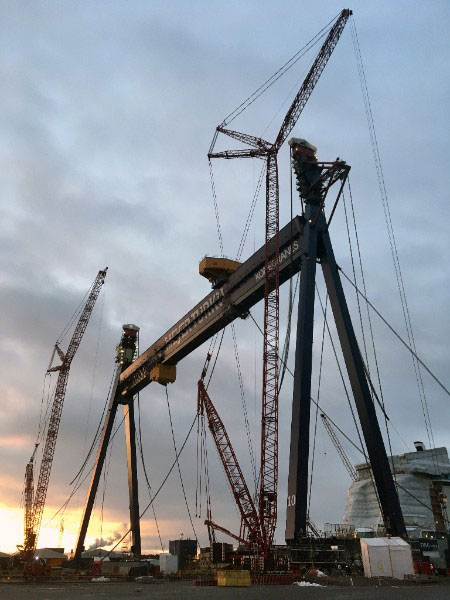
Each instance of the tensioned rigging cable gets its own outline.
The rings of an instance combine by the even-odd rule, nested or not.
[[[246,241],[249,231],[251,223],[253,219],[254,213],[256,206],[260,193],[266,170],[266,163],[264,162],[261,168],[253,196],[249,211],[241,238],[240,242],[236,256],[236,260],[240,261],[245,245]]]
[[[406,294],[395,236],[389,202],[384,177],[370,98],[368,90],[363,61],[354,17],[350,20],[353,45],[368,124],[379,187],[391,252],[401,303],[409,344],[413,350],[412,359],[417,384],[429,442],[431,448],[435,447],[434,438],[426,395],[419,362],[414,358],[417,353],[415,341]]]
[[[375,313],[385,324],[390,330],[428,373],[449,397],[450,396],[450,392],[447,388],[431,370],[411,347],[407,343],[386,319],[382,315],[375,307],[367,297],[353,282],[350,277],[346,275],[342,268],[338,266],[339,270],[345,278],[357,291]]]
[[[111,462],[113,446],[113,441],[112,439],[108,449],[109,451],[109,457],[106,463],[106,468],[103,469],[103,488],[100,515],[101,513],[100,522],[100,538],[102,538],[103,528],[104,504],[105,497],[106,493],[107,481]]]
[[[212,366],[211,373],[210,373],[208,381],[206,385],[206,389],[207,391],[211,382],[212,378],[217,362],[220,352],[222,345],[223,340],[226,329],[226,326],[222,331],[219,344],[214,362]]]
[[[47,380],[50,387],[51,373],[46,372],[44,376],[41,401],[40,410],[38,430],[35,443],[38,444],[40,443],[41,430],[43,426],[44,412],[44,399],[46,395]],[[47,414],[48,408],[48,394],[47,397],[47,403],[45,411],[45,414]]]
[[[62,331],[56,342],[58,346],[62,342],[73,325],[81,313],[83,309],[87,299],[93,288],[95,284],[95,280],[89,288],[85,294],[83,298],[77,307]]]
[[[300,271],[298,274],[295,285],[295,289],[293,293],[293,254],[291,251],[290,262],[289,292],[288,305],[288,309],[286,333],[281,356],[281,369],[278,393],[280,393],[285,376],[287,363],[289,355],[292,319],[293,308],[298,286],[300,279]],[[293,234],[293,181],[292,168],[289,168],[290,178],[290,234],[292,240]],[[289,155],[289,167],[291,166],[292,158],[292,148],[290,148]],[[301,198],[302,213],[303,215],[303,201]]]
[[[72,480],[69,485],[74,484],[76,480],[80,477],[84,470],[88,462],[99,437],[105,413],[109,403],[113,383],[116,377],[116,372],[114,372],[111,379],[109,389],[106,398],[102,413],[100,417],[99,423],[90,447],[88,452],[79,470],[75,476]]]
[[[371,381],[369,358],[367,348],[365,331],[363,323],[360,298],[356,291],[356,296],[362,336],[364,352],[366,363],[365,369],[367,377],[370,383],[369,389],[372,397],[373,402],[374,395],[380,405],[380,402]],[[350,233],[349,222],[347,211],[345,196],[343,192],[342,196],[345,218],[353,275],[355,285],[357,285],[356,271],[353,251],[353,247]],[[389,449],[389,456],[391,456],[392,470],[395,482],[396,478],[393,462],[393,455],[387,417],[384,406],[384,398],[382,394],[381,380],[377,360],[377,372],[382,400],[382,406]],[[360,248],[359,239],[353,202],[351,197],[351,207],[353,218],[354,231],[356,239],[360,270],[363,283],[364,290],[366,290],[364,273]],[[366,308],[369,315],[370,331],[375,359],[376,361],[376,353],[373,332],[371,325],[369,309],[366,303]],[[347,177],[350,193],[351,195],[351,186]]]
[[[138,414],[138,445],[144,474],[147,485],[150,501],[153,494],[147,471],[144,458],[142,438],[141,427],[141,421],[140,398],[139,393],[137,394]],[[152,510],[154,517],[156,527],[162,551],[163,552],[165,551],[160,532],[159,525],[154,504],[152,504]]]
[[[354,258],[353,253],[353,248],[351,240],[347,210],[344,191],[342,194],[342,203],[344,210],[345,219],[347,235],[349,247],[353,277],[355,284],[357,284],[356,271]],[[356,292],[356,296],[361,332],[365,359],[368,370],[369,370],[369,361],[368,357],[366,339],[362,316],[361,304],[360,299],[358,294]]]
[[[183,480],[180,464],[178,459],[178,455],[173,426],[172,418],[167,387],[166,384],[165,391],[166,399],[168,410],[170,424],[173,443],[176,458],[176,462],[178,470],[180,481],[181,486],[184,498],[187,511],[191,525],[195,538],[197,545],[199,545],[198,538],[192,518],[188,503]]]
[[[242,408],[244,416],[245,427],[249,452],[255,488],[257,488],[257,473],[252,440],[249,423],[246,401],[243,381],[241,369],[236,335],[234,323],[231,323],[231,329],[238,377]]]
[[[50,524],[57,515],[63,510],[63,515],[70,501],[75,494],[80,488],[94,469],[96,465],[96,461],[85,475],[82,480],[79,480],[75,485],[68,498],[61,506],[45,524],[44,527]],[[114,431],[111,436],[110,443],[114,439],[125,419],[126,415],[125,413],[119,424]]]
[[[267,80],[222,121],[221,126],[224,127],[230,123],[243,112],[252,104],[286,73],[327,34],[339,16],[338,14],[324,27],[304,46],[295,54]],[[241,240],[238,250],[236,260],[239,260],[242,254],[250,225],[260,191],[266,166],[264,163],[263,165],[253,197]],[[209,158],[209,168],[216,224],[221,255],[223,256],[223,242],[215,184],[211,160]],[[215,130],[208,154],[213,152],[219,131]],[[269,123],[265,130],[265,132],[275,118],[281,108],[280,108]]]
[[[322,337],[320,359],[318,383],[317,396],[317,401],[315,415],[315,419],[313,439],[313,444],[310,473],[309,492],[307,506],[307,513],[309,516],[310,510],[313,479],[314,467],[315,459],[316,441],[318,418],[318,408],[319,404],[322,374],[323,358],[325,337],[326,317],[328,305],[328,293],[326,297],[324,313],[324,319],[322,331]]]
[[[93,364],[93,370],[89,400],[87,413],[85,425],[85,433],[83,447],[83,455],[86,448],[89,421],[91,415],[93,395],[95,386],[99,352],[100,343],[103,326],[103,321],[105,301],[106,290],[106,286],[102,286],[102,290],[101,291],[102,295],[100,315],[96,345]]]
[[[343,372],[337,353],[333,338],[332,337],[331,332],[326,315],[318,287],[316,282],[316,290],[323,316],[331,344],[338,369],[344,389],[347,400],[351,413],[353,421],[358,437],[360,445],[363,450],[365,461],[370,464],[369,458],[366,452],[362,437],[351,400],[350,395],[348,391]],[[381,504],[372,471],[369,470],[371,479],[378,504],[381,512]]]
[[[322,38],[327,34],[339,16],[337,15],[324,27],[304,46],[283,65],[267,80],[223,120],[221,125],[225,126],[229,124],[235,119],[260,97],[264,93],[281,77],[291,68]]]
[[[296,279],[295,287],[292,294],[292,286],[290,285],[289,293],[288,310],[287,326],[286,331],[285,341],[283,346],[283,350],[280,359],[281,367],[280,380],[278,392],[280,393],[284,380],[287,367],[287,362],[289,357],[291,332],[292,318],[293,308],[295,300],[300,279],[300,272]],[[290,284],[292,280],[290,277]]]
[[[208,158],[211,187],[215,215],[219,246],[222,258],[224,255],[223,241],[220,222],[220,218],[218,206],[217,197],[212,166],[211,160]]]
[[[311,400],[315,406],[318,406],[318,408],[325,416],[331,423],[341,434],[351,444],[358,450],[360,449],[356,446],[348,436],[339,427],[331,418],[314,398],[311,396]],[[263,335],[263,331],[253,316],[250,311],[249,315],[259,332]],[[286,371],[294,378],[294,374],[288,366],[286,366]],[[283,358],[279,356],[280,360]]]
[[[180,456],[184,449],[192,431],[197,420],[197,415],[195,415],[189,430],[180,449],[176,454],[175,458],[168,472],[162,481],[160,485],[153,496],[153,498],[147,505],[144,509],[139,516],[140,521],[155,500],[164,486],[170,475],[178,462]],[[133,523],[132,525],[122,537],[105,556],[100,559],[103,561],[110,555],[132,530]]]

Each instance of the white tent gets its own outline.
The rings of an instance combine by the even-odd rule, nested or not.
[[[407,575],[414,574],[411,549],[410,545],[400,537],[382,537],[378,538],[369,538],[361,539],[361,551],[365,577],[392,577],[398,579],[403,579]]]

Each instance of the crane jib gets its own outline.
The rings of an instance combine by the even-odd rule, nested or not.
[[[264,246],[262,246],[231,275],[224,284],[211,292],[143,353],[120,376],[120,395],[130,397],[150,383],[149,374],[152,367],[158,363],[175,364],[238,317],[245,317],[249,309],[264,298],[265,274],[265,265]],[[297,216],[279,232],[279,272],[280,284],[285,282],[300,270],[300,240],[303,229],[303,218]],[[272,261],[269,268],[274,266]]]

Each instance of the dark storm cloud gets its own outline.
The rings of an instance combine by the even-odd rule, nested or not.
[[[23,3],[1,2],[0,73],[4,90],[0,102],[0,188],[1,324],[0,359],[7,370],[2,378],[1,439],[10,441],[2,449],[6,501],[18,504],[24,466],[32,450],[40,409],[42,379],[53,343],[100,267],[109,266],[104,299],[101,295],[71,373],[49,494],[51,504],[62,504],[69,492],[68,484],[86,455],[106,398],[121,323],[133,321],[141,326],[141,348],[147,347],[209,290],[206,282],[197,277],[197,260],[218,248],[205,156],[216,124],[343,7],[335,1],[305,13],[305,4],[239,3],[171,2]],[[435,2],[431,11],[419,4],[375,2],[354,7],[364,58],[418,351],[439,375],[445,377],[448,363],[448,219],[446,166],[450,155],[445,137],[448,72],[441,59],[446,50],[447,3]],[[341,40],[294,132],[314,141],[325,161],[339,155],[352,165],[352,185],[369,295],[375,304],[400,331],[404,330],[348,30]],[[410,357],[374,317],[374,328],[388,414],[407,442],[422,436],[424,428]],[[226,254],[236,252],[260,164],[214,164]],[[164,388],[152,385],[141,394],[143,446],[154,489],[174,461]],[[228,330],[211,390],[248,479],[252,480],[231,338]],[[338,458],[319,424],[311,517],[319,522],[341,520],[348,484]],[[236,324],[253,444],[258,459],[262,339],[250,320]],[[178,380],[168,388],[177,442],[180,446],[196,411],[196,381],[204,360],[204,348],[178,365]],[[264,135],[271,140],[288,102],[279,107],[306,68],[306,63],[232,125],[260,136],[276,111],[280,111]],[[356,437],[331,349],[326,342],[321,404],[344,430]],[[119,523],[126,519],[127,497],[122,430],[114,442],[105,511]],[[161,521],[174,523],[170,537],[190,532],[175,471],[155,504]],[[280,404],[280,542],[283,538],[292,381],[287,374]],[[220,463],[210,443],[210,468],[215,513],[220,523],[234,531],[237,521]],[[447,398],[425,374],[437,445],[449,445]],[[195,499],[196,443],[194,431],[181,460],[190,505]],[[342,208],[332,224],[338,262],[350,275],[351,271]],[[289,215],[289,164],[285,148],[280,155],[281,214],[283,224]],[[262,243],[263,215],[261,198],[244,255]],[[322,318],[316,304],[315,360],[319,358]],[[154,544],[154,526],[146,520],[144,544]],[[393,451],[405,451],[404,443],[393,433]],[[346,286],[352,313],[357,314],[354,292]],[[285,322],[287,289],[282,290],[282,328]],[[195,521],[203,543],[206,539],[201,519]],[[142,477],[141,504],[148,497]],[[260,306],[253,311],[261,324]],[[317,393],[317,368],[312,389]]]

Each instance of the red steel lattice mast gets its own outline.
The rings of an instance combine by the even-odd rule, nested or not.
[[[353,11],[344,8],[334,23],[329,32],[314,62],[293,101],[284,119],[274,143],[243,133],[226,129],[223,124],[217,128],[217,132],[222,133],[252,147],[244,149],[213,152],[216,136],[207,158],[253,158],[258,157],[266,160],[265,280],[262,412],[260,483],[258,507],[265,553],[272,544],[277,520],[278,454],[278,393],[279,327],[279,242],[278,238],[279,224],[279,191],[277,158],[278,152],[295,125],[323,71],[342,33],[346,23]]]
[[[25,527],[24,553],[26,557],[30,556],[35,550],[39,533],[46,497],[62,412],[71,364],[80,344],[96,301],[106,276],[107,268],[98,272],[71,339],[65,355],[56,343],[55,349],[61,360],[61,365],[49,368],[48,372],[59,371],[49,421],[36,490],[33,503],[32,514],[28,516],[29,523]],[[30,464],[28,462],[27,471]]]

